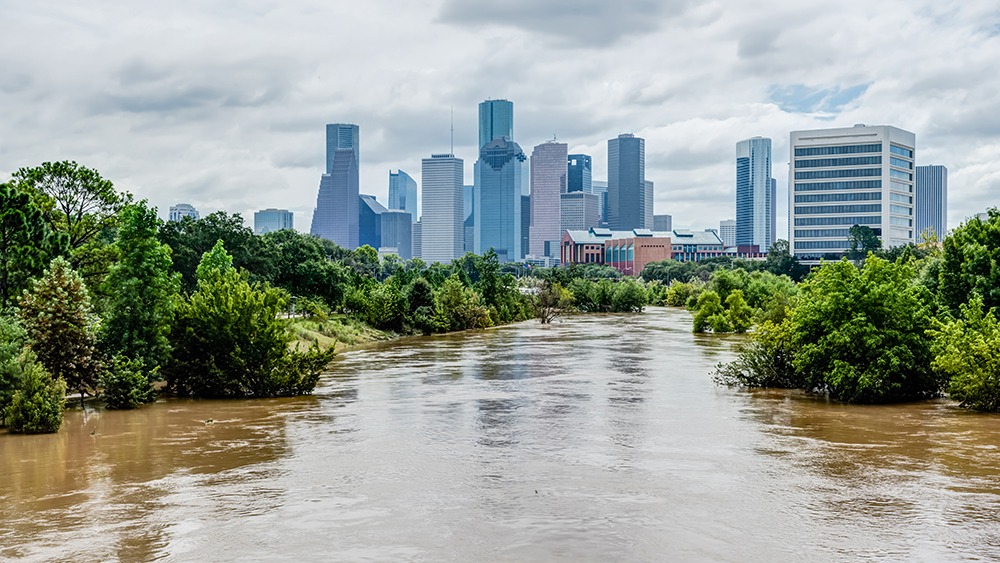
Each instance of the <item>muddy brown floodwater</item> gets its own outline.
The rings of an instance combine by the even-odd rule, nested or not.
[[[715,387],[709,376],[715,364],[732,358],[735,339],[691,335],[689,314],[656,307],[639,316],[579,316],[546,327],[533,322],[488,331],[400,341],[340,355],[312,397],[256,401],[162,401],[133,412],[70,411],[58,435],[0,437],[0,559],[80,561],[102,560],[243,561],[295,560],[610,561],[811,561],[1000,559],[1000,416],[964,412],[945,400],[894,406],[846,406],[787,391],[746,392]]]

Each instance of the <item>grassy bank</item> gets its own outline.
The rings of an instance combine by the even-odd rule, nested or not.
[[[309,319],[294,319],[291,326],[297,338],[292,345],[299,344],[306,347],[316,343],[324,350],[334,346],[337,351],[348,349],[355,346],[373,342],[390,340],[399,336],[394,333],[375,329],[362,322],[344,315],[332,315],[327,320]]]

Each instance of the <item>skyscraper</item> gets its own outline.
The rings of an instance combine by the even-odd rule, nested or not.
[[[199,213],[197,209],[190,204],[186,203],[179,203],[169,208],[169,221],[179,221],[184,217],[189,217],[195,220],[199,220]]]
[[[643,228],[652,229],[654,221],[654,182],[650,180],[645,180],[644,184],[642,216],[643,216]]]
[[[816,263],[820,258],[838,259],[850,247],[849,230],[853,225],[870,226],[886,248],[915,242],[913,193],[914,185],[915,134],[895,127],[857,125],[853,127],[790,132],[791,179],[789,244],[791,253],[806,263]]]
[[[464,237],[464,252],[475,252],[474,214],[474,195],[475,185],[465,185],[463,189]]]
[[[719,236],[723,243],[727,247],[732,247],[737,245],[737,226],[738,224],[736,220],[720,220]]]
[[[774,184],[772,180],[772,143],[770,138],[754,137],[736,143],[736,245],[757,245],[761,251],[766,251],[774,241]]]
[[[592,192],[599,197],[599,216],[602,223],[607,224],[609,212],[608,211],[608,182],[600,180],[592,180]]]
[[[582,191],[577,191],[560,194],[560,213],[561,217],[560,226],[561,237],[565,231],[570,230],[586,231],[599,226],[599,214],[600,196]]]
[[[915,235],[920,243],[920,237],[927,231],[934,234],[939,241],[943,241],[947,228],[947,167],[940,165],[916,166],[915,207]]]
[[[361,194],[359,197],[359,237],[358,246],[368,245],[377,251],[382,245],[381,239],[382,227],[381,221],[382,214],[388,210],[379,203],[374,195]]]
[[[388,209],[403,210],[411,214],[415,220],[418,216],[418,207],[417,184],[408,174],[400,169],[395,173],[389,171]]]
[[[672,231],[672,215],[668,214],[658,214],[654,216],[653,232],[661,232]]]
[[[646,228],[645,221],[646,190],[644,162],[644,140],[631,134],[621,134],[617,138],[608,140],[608,214],[607,221],[611,230],[630,230],[638,228]]]
[[[479,105],[479,149],[495,138],[502,137],[513,140],[513,120],[514,116],[513,109],[513,103],[504,99],[482,101]]]
[[[429,158],[422,159],[422,212],[420,234],[422,248],[419,256],[428,263],[438,262],[447,263],[463,254],[463,186],[464,164],[462,159],[457,158],[452,154],[434,154]]]
[[[523,210],[522,195],[527,195],[528,173],[527,158],[518,144],[504,137],[500,137],[492,140],[482,147],[476,169],[476,191],[474,197],[474,223],[477,254],[483,254],[491,249],[495,250],[502,262],[519,260],[523,256],[522,241],[522,214]]]
[[[412,226],[413,226],[411,213],[401,210],[390,210],[381,213],[381,249],[396,249],[396,254],[407,261],[413,257]]]
[[[262,235],[267,233],[285,229],[293,229],[293,214],[289,210],[269,208],[254,212],[254,230],[255,234]]]
[[[536,257],[558,257],[561,234],[560,194],[566,191],[568,164],[567,154],[568,144],[549,141],[534,147],[530,162],[530,247],[529,254]]]
[[[311,234],[330,240],[346,249],[353,249],[358,246],[359,228],[359,141],[358,126],[349,124],[328,124],[326,130],[327,135],[326,170],[321,179],[317,199],[317,204],[312,217]]]
[[[593,193],[592,180],[592,156],[584,154],[570,154],[568,157],[568,170],[566,192],[576,192],[581,191],[587,193]]]

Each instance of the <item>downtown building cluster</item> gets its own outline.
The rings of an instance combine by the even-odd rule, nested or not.
[[[761,259],[780,237],[777,232],[777,182],[773,175],[772,139],[756,136],[736,143],[734,170],[736,219],[722,220],[717,229],[691,230],[673,229],[671,215],[654,215],[654,184],[645,175],[645,139],[625,133],[607,141],[607,180],[594,179],[592,155],[568,153],[568,144],[552,140],[535,145],[529,156],[515,140],[514,103],[501,99],[479,103],[478,154],[471,183],[465,183],[465,162],[451,153],[432,154],[421,162],[422,188],[405,170],[389,171],[387,206],[359,190],[360,134],[358,125],[338,123],[326,125],[326,157],[309,232],[350,250],[367,244],[381,253],[446,263],[468,252],[480,254],[493,250],[501,262],[525,261],[539,265],[593,263],[610,265],[627,274],[637,275],[648,262],[664,260],[697,261],[724,256]],[[931,237],[940,240],[947,232],[947,169],[940,165],[917,166],[915,134],[895,127],[856,125],[852,127],[790,132],[788,196],[788,251],[805,264],[840,258],[850,246],[851,228],[858,224],[871,229],[886,248],[919,242]],[[254,229],[257,234],[293,228],[292,212],[282,209],[266,209],[254,213]],[[198,218],[198,210],[186,203],[170,207],[170,219]]]

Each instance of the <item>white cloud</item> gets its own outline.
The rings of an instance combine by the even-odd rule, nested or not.
[[[0,177],[47,160],[75,159],[161,208],[186,200],[206,212],[221,209],[242,213],[249,221],[254,208],[287,207],[295,212],[297,227],[307,231],[323,162],[324,123],[351,122],[361,125],[362,190],[385,200],[388,169],[403,168],[419,179],[421,158],[448,148],[450,108],[454,107],[456,152],[465,162],[468,184],[476,154],[476,104],[484,98],[505,97],[514,101],[516,139],[526,151],[556,134],[572,151],[593,154],[596,179],[606,175],[606,140],[624,131],[647,138],[647,177],[656,182],[656,212],[672,213],[677,227],[706,228],[734,216],[734,154],[736,141],[759,134],[773,138],[779,192],[785,194],[789,130],[859,123],[892,124],[918,133],[918,161],[949,166],[951,224],[1000,201],[1000,173],[995,163],[1000,140],[995,54],[1000,51],[1000,11],[991,0],[956,3],[845,0],[834,5],[784,1],[636,3],[512,1],[500,4],[431,0],[416,2],[281,2],[259,0],[221,3],[1,3],[0,38]],[[779,234],[786,228],[787,199],[779,199]]]

